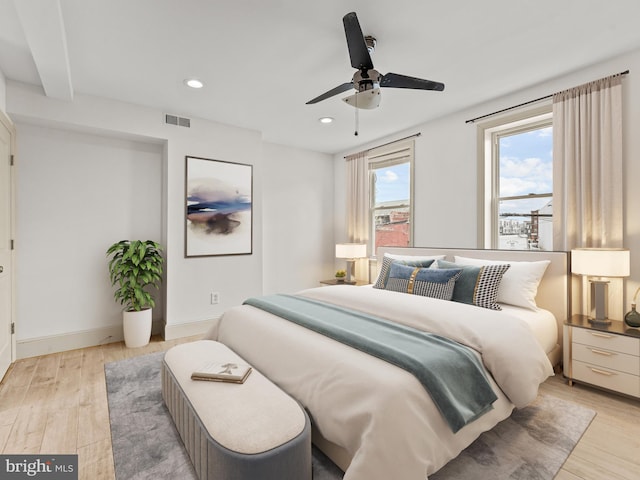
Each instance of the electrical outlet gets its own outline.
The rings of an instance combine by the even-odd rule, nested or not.
[[[211,305],[214,305],[219,304],[220,300],[220,293],[218,292],[212,292],[210,295],[210,301]]]

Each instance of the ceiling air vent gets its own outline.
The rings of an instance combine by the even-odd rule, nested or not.
[[[165,114],[165,123],[167,124],[185,127],[190,128],[190,119],[188,118],[183,117],[179,117],[175,115]]]

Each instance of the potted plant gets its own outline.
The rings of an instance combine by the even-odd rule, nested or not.
[[[163,266],[162,247],[157,243],[150,240],[123,240],[114,244],[107,250],[106,255],[111,258],[109,262],[109,270],[111,283],[116,289],[114,293],[115,300],[125,307],[123,314],[124,339],[127,347],[140,347],[148,344],[151,336],[152,314],[152,308],[156,305],[153,296],[146,288],[151,287],[158,289],[162,280]]]
[[[335,279],[336,277],[337,282],[341,283],[345,281],[344,280],[346,276],[346,271],[344,270],[337,270],[335,274]]]

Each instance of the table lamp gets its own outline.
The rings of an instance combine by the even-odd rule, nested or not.
[[[347,259],[347,273],[345,283],[355,283],[354,274],[355,260],[359,258],[363,258],[367,256],[367,244],[349,243],[342,243],[340,244],[336,244],[335,254],[336,258],[342,258]]]
[[[608,278],[615,277],[625,277],[630,275],[630,253],[628,249],[618,248],[578,248],[571,251],[571,272],[578,275],[587,276],[590,283],[589,302],[590,309],[589,322],[595,325],[607,325],[612,322],[608,318]]]

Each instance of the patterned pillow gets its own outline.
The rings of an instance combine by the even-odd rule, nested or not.
[[[446,300],[451,300],[456,282],[461,273],[461,269],[433,269],[402,265],[395,262],[390,265],[389,277],[387,282],[386,289],[394,291],[424,296]]]
[[[456,282],[453,294],[452,300],[457,302],[470,304],[489,309],[496,310],[502,310],[500,305],[497,301],[498,289],[504,273],[510,268],[509,264],[478,266],[462,265],[438,259],[437,264],[439,269],[462,269],[460,277]]]
[[[504,304],[509,304],[535,310],[537,310],[536,297],[539,284],[550,262],[549,260],[535,261],[507,261],[509,262],[455,256],[455,262],[457,266],[468,265],[480,266],[487,265],[503,264],[508,263],[510,266],[509,271],[505,273],[498,290],[497,301]]]
[[[392,263],[396,262],[403,265],[422,267],[429,267],[435,260],[435,258],[428,258],[422,257],[415,259],[409,259],[410,257],[401,258],[401,257],[394,258],[393,256],[388,256],[384,254],[382,266],[376,282],[372,288],[385,289],[389,275],[390,267]]]

